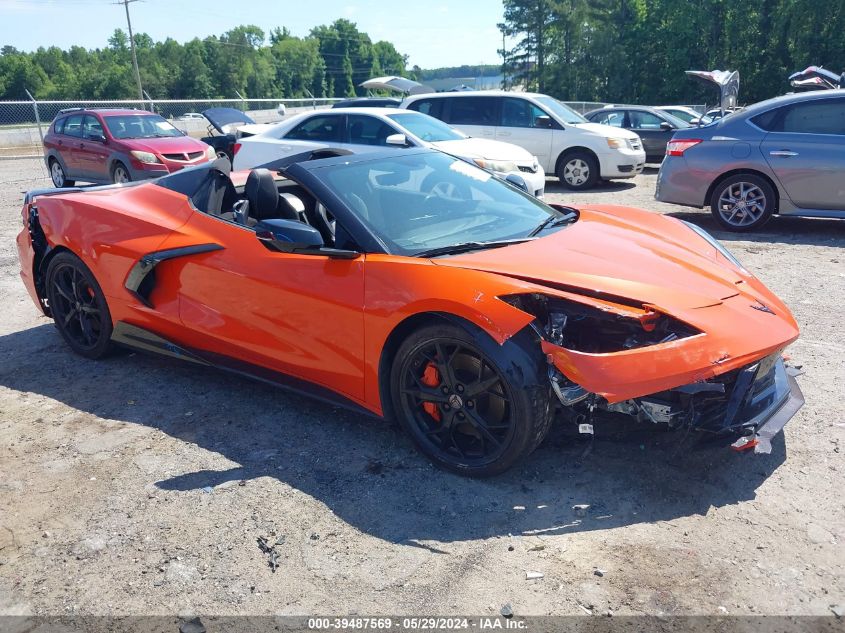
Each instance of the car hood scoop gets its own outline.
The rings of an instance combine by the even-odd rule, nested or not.
[[[564,290],[596,297],[621,297],[667,310],[699,308],[717,305],[724,300],[749,290],[742,276],[706,241],[678,221],[643,211],[602,206],[581,208],[580,220],[544,238],[507,247],[435,259],[435,264],[486,271]]]

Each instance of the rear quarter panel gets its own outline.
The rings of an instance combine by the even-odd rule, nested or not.
[[[37,208],[41,226],[51,248],[64,247],[79,257],[92,270],[106,297],[125,303],[131,297],[123,286],[128,272],[141,256],[155,250],[171,232],[186,222],[192,211],[185,196],[152,184],[131,187],[36,198],[34,204]]]

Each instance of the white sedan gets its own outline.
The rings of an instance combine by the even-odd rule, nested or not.
[[[402,147],[423,147],[436,149],[474,163],[502,178],[519,176],[533,195],[543,198],[545,187],[545,172],[535,156],[518,146],[504,142],[470,137],[437,119],[422,113],[397,108],[369,108],[361,107],[334,111],[322,110],[301,114],[269,127],[257,135],[241,139],[234,146],[235,154],[233,164],[235,170],[249,169],[289,155],[317,148],[339,148],[358,153],[394,146],[400,151]]]

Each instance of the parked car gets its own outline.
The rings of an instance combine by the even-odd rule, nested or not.
[[[563,185],[573,190],[583,190],[591,188],[602,179],[632,178],[642,171],[646,158],[639,136],[626,130],[592,123],[565,105],[550,96],[532,93],[517,93],[494,90],[417,95],[408,97],[402,102],[402,107],[431,115],[474,137],[494,139],[519,145],[537,157],[546,172],[557,176]]]
[[[661,162],[665,155],[666,145],[677,130],[690,128],[689,124],[667,112],[654,108],[643,106],[609,106],[586,113],[585,118],[595,123],[626,129],[636,133],[640,138],[646,154],[646,162]]]
[[[515,176],[524,181],[530,193],[543,198],[545,189],[545,172],[535,156],[517,145],[489,139],[470,138],[439,120],[421,113],[395,108],[347,108],[336,111],[315,111],[299,115],[269,128],[261,134],[240,141],[237,145],[233,164],[235,169],[251,168],[284,156],[301,152],[310,148],[341,148],[357,153],[374,151],[391,146],[401,148],[424,147],[433,148],[472,162],[505,179]],[[432,188],[441,184],[430,178],[427,187]]]
[[[234,155],[234,145],[241,138],[246,138],[264,131],[269,128],[270,124],[259,124],[243,111],[234,108],[224,107],[217,107],[203,111],[203,116],[209,121],[208,136],[201,140],[215,148],[217,157],[226,157],[232,162]],[[284,104],[279,104],[280,114],[284,112]]]
[[[179,121],[202,121],[206,118],[200,113],[193,112],[189,112],[179,116],[176,120]]]
[[[709,206],[717,222],[728,231],[747,231],[761,227],[774,214],[813,217],[845,218],[845,197],[842,193],[845,168],[845,95],[838,91],[818,91],[784,96],[758,103],[706,126],[679,131],[670,142],[665,159],[658,174],[656,196],[659,201],[698,207]]]
[[[781,352],[798,336],[798,326],[786,306],[705,231],[668,216],[614,206],[591,205],[581,209],[547,205],[462,160],[428,149],[382,151],[300,162],[294,157],[248,172],[230,173],[225,159],[147,183],[89,191],[34,191],[26,195],[17,242],[22,278],[37,307],[55,320],[58,333],[73,351],[89,360],[104,357],[117,344],[234,372],[306,392],[365,415],[396,420],[422,452],[438,466],[469,476],[495,476],[526,457],[543,441],[558,410],[568,412],[560,421],[604,423],[596,408],[628,423],[759,453],[771,452],[772,439],[803,404],[800,389]],[[421,185],[430,174],[450,186],[429,193]],[[452,197],[448,190],[467,190],[468,198]],[[309,432],[331,434],[332,428],[316,426]],[[243,390],[231,390],[235,407]]]
[[[94,109],[74,108],[61,111],[51,124],[44,138],[44,156],[53,184],[60,188],[74,185],[76,181],[99,183],[120,183],[157,177],[216,158],[214,150],[205,143],[187,136],[159,115],[141,110],[121,109]]]
[[[707,116],[687,106],[656,106],[656,109],[664,111],[682,120],[691,125],[703,125],[711,122],[711,119]]]
[[[401,99],[386,97],[363,97],[359,98],[354,98],[336,102],[332,106],[332,108],[367,107],[389,107],[393,108],[398,107],[401,103]]]

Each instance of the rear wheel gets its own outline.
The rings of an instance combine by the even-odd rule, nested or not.
[[[51,180],[56,188],[70,187],[75,185],[75,181],[67,179],[64,169],[59,161],[55,158],[51,158],[49,163]]]
[[[46,276],[47,295],[51,311],[57,328],[70,347],[77,353],[88,358],[97,359],[107,355],[111,350],[112,321],[105,297],[99,285],[91,272],[79,258],[67,251],[55,256],[50,262]]]
[[[122,162],[116,162],[112,169],[112,180],[114,184],[127,183],[132,181],[131,176],[129,171],[126,167]]]
[[[776,196],[772,187],[765,179],[753,174],[738,174],[728,178],[715,187],[710,200],[711,212],[720,226],[725,229],[739,232],[753,230],[762,226],[772,217],[776,204]]]
[[[551,421],[550,389],[540,384],[518,385],[513,381],[537,375],[535,358],[511,341],[506,342],[507,350],[490,340],[484,340],[455,325],[445,324],[425,327],[411,334],[399,348],[391,372],[391,391],[395,413],[420,450],[439,466],[457,473],[480,477],[499,474],[533,451],[546,435]]]
[[[594,156],[584,151],[573,151],[562,158],[558,167],[557,175],[562,185],[573,190],[584,190],[592,188],[596,185],[600,177],[600,171],[598,162]]]

